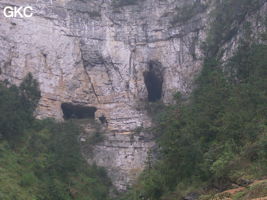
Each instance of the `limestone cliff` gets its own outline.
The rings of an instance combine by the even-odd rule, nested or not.
[[[7,80],[17,85],[29,71],[39,81],[42,95],[36,114],[38,118],[52,117],[61,120],[71,117],[78,110],[89,110],[86,116],[96,119],[105,135],[104,140],[95,146],[93,150],[93,157],[85,154],[88,161],[107,168],[109,174],[118,190],[125,190],[140,173],[144,167],[149,149],[153,147],[154,143],[150,133],[140,132],[136,135],[136,130],[150,127],[152,123],[150,118],[141,105],[148,101],[161,100],[165,103],[171,103],[173,94],[178,91],[184,94],[191,93],[193,79],[201,69],[203,58],[201,46],[207,35],[211,19],[209,15],[213,8],[213,2],[206,0],[141,0],[129,5],[119,5],[110,0],[0,0],[0,6],[1,12],[6,5],[27,6],[34,6],[34,15],[30,18],[6,18],[0,13],[0,80]],[[240,22],[236,36],[223,46],[224,51],[223,60],[227,60],[233,53],[237,47],[238,41],[244,36],[244,29],[242,25],[246,21],[251,21],[254,38],[265,29],[258,17],[266,14],[266,1],[257,12],[247,16],[244,22]],[[184,6],[196,5],[195,12],[179,21],[177,14]]]

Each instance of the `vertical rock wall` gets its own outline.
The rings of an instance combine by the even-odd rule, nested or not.
[[[160,87],[155,84],[151,84],[162,89],[159,98],[165,103],[171,103],[173,94],[178,91],[184,94],[191,93],[193,79],[201,69],[203,55],[200,47],[206,37],[209,23],[209,13],[212,9],[211,2],[204,0],[199,1],[191,0],[148,0],[140,1],[136,5],[122,6],[114,6],[111,0],[0,0],[0,6],[1,12],[6,5],[26,6],[30,5],[34,7],[34,16],[30,18],[5,18],[1,13],[0,18],[0,80],[6,80],[18,85],[28,72],[32,72],[34,76],[39,82],[42,95],[36,114],[38,118],[52,117],[63,121],[62,103],[70,103],[70,104],[96,108],[95,119],[101,124],[100,120],[102,116],[106,120],[101,129],[105,134],[105,139],[94,147],[92,157],[84,155],[88,161],[107,168],[115,186],[120,190],[125,190],[144,168],[148,151],[154,144],[150,133],[144,133],[134,134],[137,129],[151,127],[151,120],[146,111],[138,108],[148,100],[149,93],[145,78],[146,74],[152,70],[161,82]],[[174,23],[174,18],[177,14],[177,9],[194,3],[204,7],[181,23]],[[225,61],[236,48],[236,42],[242,33],[242,28],[234,40],[225,45]],[[260,28],[255,16],[248,18],[254,22],[253,26]],[[266,11],[266,3],[259,13]]]

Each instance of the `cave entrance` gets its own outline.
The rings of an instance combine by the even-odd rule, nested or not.
[[[162,93],[163,76],[161,70],[162,68],[160,63],[154,61],[150,61],[152,62],[149,62],[149,70],[145,72],[144,73],[144,79],[148,94],[148,101],[151,102],[155,102],[161,99]]]
[[[107,120],[105,116],[103,115],[99,117],[99,119],[102,124],[106,124],[107,122]]]
[[[95,119],[95,113],[97,109],[95,108],[97,107],[90,107],[78,105],[76,105],[69,103],[62,103],[61,106],[61,108],[63,112],[63,117],[65,120],[70,119]]]

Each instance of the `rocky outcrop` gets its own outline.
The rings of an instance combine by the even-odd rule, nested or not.
[[[93,116],[103,127],[105,134],[105,140],[94,147],[94,158],[86,156],[89,162],[94,162],[98,165],[106,167],[116,187],[120,190],[124,190],[144,168],[149,149],[154,145],[153,140],[149,133],[134,134],[136,129],[147,128],[152,125],[151,120],[146,111],[139,108],[141,104],[148,101],[161,100],[165,103],[171,103],[173,94],[178,91],[184,94],[191,93],[193,79],[201,69],[203,58],[201,46],[207,35],[208,26],[210,22],[209,13],[212,9],[212,3],[204,0],[180,0],[151,0],[137,1],[137,4],[120,6],[109,0],[12,0],[0,0],[0,7],[1,11],[7,5],[33,6],[35,15],[31,18],[5,18],[1,13],[0,18],[0,80],[8,80],[13,83],[18,84],[28,72],[32,72],[34,76],[39,82],[42,95],[36,114],[38,118],[52,117],[63,121],[62,103],[66,103],[86,107],[97,108]],[[177,8],[193,4],[201,5],[199,10],[181,23],[177,19]],[[225,52],[224,59],[226,60],[236,48],[236,42],[242,35],[242,28],[236,38],[224,45]],[[262,30],[256,16],[249,17],[255,27]],[[266,7],[266,3],[258,13],[264,14]],[[100,120],[105,118],[105,123]]]
[[[137,176],[144,170],[145,164],[149,162],[148,154],[151,158],[152,151],[154,146],[153,135],[140,129],[127,133],[112,133],[108,132],[106,128],[101,124],[91,121],[91,123],[85,123],[85,131],[80,137],[83,154],[84,156],[91,165],[95,163],[100,166],[105,166],[110,177],[114,184],[118,190],[123,190],[128,189],[129,185],[133,184]]]

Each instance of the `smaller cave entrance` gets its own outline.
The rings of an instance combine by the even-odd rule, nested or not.
[[[151,102],[155,102],[161,99],[162,95],[162,91],[163,77],[161,69],[162,69],[161,64],[157,62],[153,61],[152,61],[150,62],[149,63],[149,70],[145,72],[144,73],[144,79],[148,94],[148,101]]]
[[[99,120],[101,123],[102,124],[107,124],[107,120],[105,116],[103,115],[102,114],[99,118]]]
[[[61,108],[63,112],[63,117],[65,120],[72,119],[95,119],[95,112],[97,111],[96,107],[90,107],[78,105],[76,105],[69,103],[62,103],[61,106]]]

